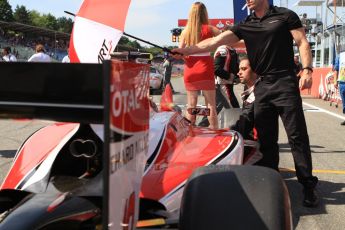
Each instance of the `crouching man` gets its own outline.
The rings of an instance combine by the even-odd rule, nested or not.
[[[241,83],[245,85],[245,90],[241,95],[243,102],[242,108],[242,112],[237,123],[230,128],[239,132],[243,136],[244,142],[244,164],[248,164],[252,165],[259,161],[263,156],[259,149],[259,144],[257,141],[254,125],[254,99],[255,101],[254,90],[255,84],[257,80],[257,75],[253,71],[250,66],[249,60],[247,56],[240,57],[239,70],[238,74]]]
[[[242,113],[239,119],[234,126],[230,127],[233,129],[241,133],[244,139],[254,140],[256,139],[253,131],[254,125],[254,103],[255,98],[254,93],[254,89],[257,78],[257,75],[253,71],[250,66],[249,60],[246,55],[240,58],[239,71],[238,75],[241,83],[245,85],[245,89],[241,96],[243,102],[242,109]]]

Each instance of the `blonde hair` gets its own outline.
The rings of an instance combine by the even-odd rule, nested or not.
[[[207,25],[209,24],[208,13],[206,8],[204,4],[200,2],[196,2],[194,3],[193,3],[191,8],[189,12],[189,16],[186,27],[185,28],[183,32],[184,40],[187,46],[189,46],[197,44],[201,39],[201,31],[202,25]]]

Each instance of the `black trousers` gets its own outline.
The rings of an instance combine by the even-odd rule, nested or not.
[[[166,85],[170,83],[171,89],[174,90],[173,85],[171,83],[171,71],[164,74],[163,85],[165,89]]]
[[[258,133],[258,137],[261,147],[260,149],[263,154],[263,158],[257,164],[278,170],[279,158],[278,133],[279,129],[278,124],[278,117],[280,116],[284,125],[293,157],[298,181],[306,188],[313,188],[316,186],[318,179],[312,175],[312,161],[308,134],[302,105],[302,101],[299,90],[296,76],[263,76],[257,84],[254,92],[255,96],[254,109],[254,122]]]

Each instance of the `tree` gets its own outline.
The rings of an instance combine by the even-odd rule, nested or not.
[[[145,48],[145,51],[154,54],[152,55],[162,54],[163,54],[163,53],[162,49],[155,47],[148,47],[150,48]]]
[[[137,49],[141,49],[142,48],[140,44],[137,40],[133,40],[135,41],[130,41],[128,44],[128,45]]]
[[[0,20],[8,22],[10,22],[14,20],[13,15],[12,7],[11,6],[7,0],[0,0]]]
[[[44,23],[45,24],[42,20],[41,14],[37,11],[36,10],[32,10],[29,12],[29,16],[31,23],[31,25],[39,27],[44,27]]]
[[[68,19],[65,17],[60,17],[57,19],[57,23],[58,31],[67,33],[71,33],[72,31],[73,26],[73,22],[72,19],[68,18]]]
[[[30,15],[29,17],[29,12],[26,8],[26,7],[22,5],[20,6],[17,5],[13,15],[14,16],[14,20],[17,22],[25,24],[31,24]]]
[[[128,45],[130,41],[128,38],[129,37],[123,36],[122,36],[119,41],[118,44],[123,45]]]
[[[58,30],[57,21],[55,17],[54,15],[53,17],[53,15],[49,13],[50,14],[45,14],[42,16],[44,19],[44,25],[45,23],[44,27],[52,30]]]

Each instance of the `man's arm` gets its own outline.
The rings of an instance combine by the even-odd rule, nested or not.
[[[239,39],[233,32],[229,31],[226,31],[213,38],[206,39],[193,46],[188,47],[184,47],[180,45],[180,48],[173,49],[172,51],[180,54],[184,56],[186,56],[198,53],[209,52],[214,50],[221,45],[225,45],[226,44],[231,45],[239,41]]]
[[[306,36],[304,28],[299,28],[290,31],[297,46],[298,46],[302,64],[302,68],[309,67],[313,66],[312,65],[312,56],[309,43],[306,37]],[[302,71],[300,75],[301,77],[299,86],[302,90],[307,88],[311,88],[312,84],[312,71],[307,69],[302,69]]]

